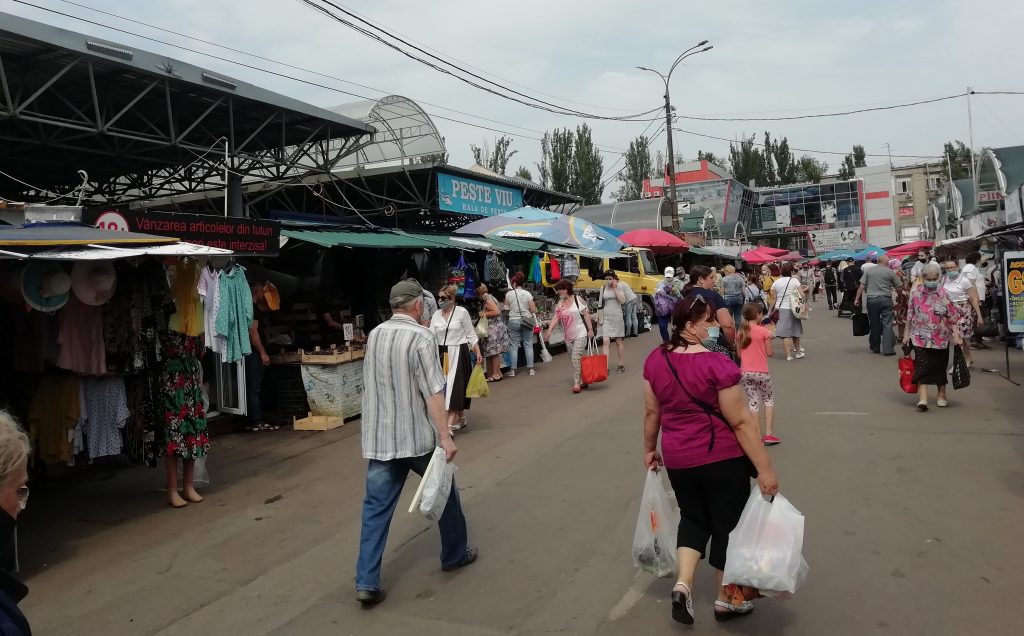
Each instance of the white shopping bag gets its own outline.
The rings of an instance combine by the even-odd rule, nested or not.
[[[676,539],[680,516],[677,508],[668,497],[660,472],[648,471],[645,482],[638,519],[633,542],[632,554],[635,566],[644,571],[659,577],[675,577],[677,566]]]
[[[410,514],[417,509],[429,520],[436,521],[441,517],[451,492],[454,474],[457,468],[453,463],[447,462],[446,452],[441,447],[436,447],[419,485],[409,509]]]
[[[802,555],[804,528],[804,517],[783,495],[777,494],[771,502],[761,494],[759,487],[755,485],[736,527],[730,534],[723,583],[728,584],[733,583],[757,588],[766,596],[777,598],[787,598],[799,588],[805,580],[809,567]]]

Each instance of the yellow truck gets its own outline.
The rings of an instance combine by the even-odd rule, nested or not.
[[[604,272],[610,269],[615,271],[620,281],[627,283],[640,300],[638,311],[650,318],[653,324],[656,320],[654,309],[654,295],[657,284],[663,280],[663,274],[658,269],[652,252],[645,248],[628,247],[621,251],[622,257],[604,259],[575,256],[580,266],[580,275],[574,285],[576,290],[598,292],[604,284]],[[551,272],[550,259],[552,255],[545,253],[542,263],[543,283],[545,287],[552,287],[556,281],[550,281],[549,276]]]

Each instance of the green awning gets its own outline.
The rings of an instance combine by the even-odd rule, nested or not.
[[[590,250],[566,247],[555,245],[548,245],[545,251],[562,254],[571,254],[585,257],[601,259],[624,258],[629,255],[621,252],[615,252],[595,250]]]
[[[304,230],[283,230],[282,235],[292,239],[300,240],[326,247],[375,248],[389,248],[393,249],[412,248],[426,248],[449,247],[448,241],[428,240],[416,235],[386,231],[380,232],[328,231]]]

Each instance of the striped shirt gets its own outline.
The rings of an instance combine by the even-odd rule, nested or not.
[[[401,458],[422,456],[431,452],[437,445],[436,429],[431,422],[426,405],[426,399],[445,390],[445,380],[439,360],[437,343],[430,331],[408,316],[396,314],[392,318],[373,329],[368,338],[363,366],[364,388],[362,403],[362,445],[364,458],[385,461]]]

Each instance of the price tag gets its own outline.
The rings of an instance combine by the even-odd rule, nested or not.
[[[344,323],[343,326],[344,339],[347,341],[350,341],[354,339],[354,325],[351,323]]]

